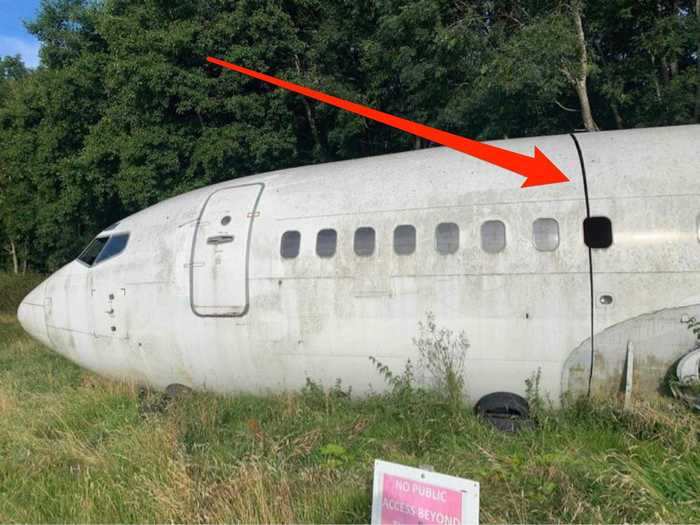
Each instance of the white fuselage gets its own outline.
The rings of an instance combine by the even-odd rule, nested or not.
[[[496,145],[531,156],[536,145],[571,179],[568,183],[521,189],[522,178],[457,152],[440,148],[292,169],[238,179],[172,198],[126,218],[97,238],[128,233],[128,242],[121,253],[91,266],[76,259],[51,276],[25,299],[18,312],[21,323],[33,336],[80,365],[105,375],[161,387],[173,383],[220,392],[297,389],[309,378],[329,385],[339,379],[356,393],[385,387],[369,355],[399,371],[409,358],[416,362],[416,325],[432,311],[437,324],[465,334],[470,343],[464,373],[471,400],[496,391],[523,393],[526,380],[541,369],[541,388],[555,401],[563,391],[585,392],[589,387],[606,393],[618,390],[628,348],[634,348],[638,389],[656,385],[670,365],[693,346],[694,337],[681,322],[683,316],[700,316],[700,246],[698,235],[700,208],[700,125],[500,141]],[[583,220],[590,216],[610,218],[614,242],[607,249],[590,249],[584,241]],[[355,238],[358,228],[374,229],[374,249],[367,255],[367,237],[356,254]],[[404,228],[394,247],[397,226],[415,227],[415,250],[411,250],[411,228]]]

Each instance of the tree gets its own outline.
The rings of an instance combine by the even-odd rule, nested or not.
[[[0,58],[0,81],[15,80],[19,80],[27,75],[28,71],[19,55],[7,56]]]
[[[75,4],[72,10],[64,12],[65,20],[59,24],[54,16],[49,24],[53,34],[42,23],[42,16],[30,26],[40,34],[51,34],[51,44],[64,51],[69,41],[73,53],[63,55],[60,61],[49,57],[51,49],[44,46],[42,52],[49,64],[15,83],[0,107],[0,135],[4,146],[0,152],[0,162],[3,172],[1,183],[3,197],[2,213],[5,235],[18,246],[23,266],[30,264],[37,269],[54,269],[74,256],[96,227],[95,217],[105,211],[99,196],[102,186],[92,178],[81,158],[84,141],[89,129],[97,122],[104,96],[101,86],[100,56],[93,44],[96,40],[90,31],[85,31],[82,23],[94,9],[86,7],[79,13]],[[88,35],[84,48],[79,48],[81,39],[75,35]],[[43,8],[51,8],[54,3],[44,2]]]
[[[212,183],[279,168],[431,146],[398,131],[206,63],[209,54],[392,113],[480,140],[568,132],[573,130],[686,123],[700,120],[700,20],[698,0],[388,0],[279,0],[262,2],[254,0],[43,0],[37,16],[27,27],[41,40],[41,67],[29,72],[16,56],[0,60],[0,240],[6,248],[0,254],[18,272],[25,264],[42,271],[52,270],[74,257],[95,233],[111,222],[169,196]]]
[[[11,262],[13,271],[16,275],[20,270],[20,265],[16,233],[10,225],[14,219],[11,214],[13,202],[11,192],[9,188],[11,181],[7,165],[0,161],[0,241]],[[7,56],[0,59],[0,104],[4,105],[18,82],[25,78],[29,72],[19,56]]]

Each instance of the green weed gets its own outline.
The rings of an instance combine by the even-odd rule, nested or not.
[[[21,301],[33,288],[40,284],[45,277],[39,274],[32,273],[16,275],[0,271],[0,315],[7,314],[14,316]]]

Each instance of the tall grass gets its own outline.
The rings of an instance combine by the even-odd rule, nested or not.
[[[378,458],[413,465],[429,464],[439,471],[480,481],[482,523],[519,522],[700,522],[700,425],[696,416],[669,400],[658,405],[640,404],[626,413],[610,403],[573,401],[558,411],[542,410],[538,427],[514,435],[502,434],[482,423],[467,410],[455,412],[447,398],[420,393],[353,399],[341,384],[325,388],[311,381],[303,391],[263,397],[250,396],[224,397],[198,393],[163,404],[156,393],[142,399],[136,386],[107,381],[81,370],[27,338],[8,316],[0,318],[0,522],[369,522],[373,459]]]

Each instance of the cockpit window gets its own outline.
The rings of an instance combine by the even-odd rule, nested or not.
[[[95,261],[107,242],[108,237],[98,237],[93,240],[85,249],[77,259],[83,262],[89,266],[92,266]]]
[[[125,248],[128,242],[129,234],[125,233],[117,234],[111,236],[105,246],[99,254],[95,262],[97,264],[113,257],[122,252]]]
[[[124,251],[128,242],[129,237],[129,233],[122,233],[109,236],[103,236],[95,238],[77,259],[89,266],[93,266],[104,261],[114,257]]]

